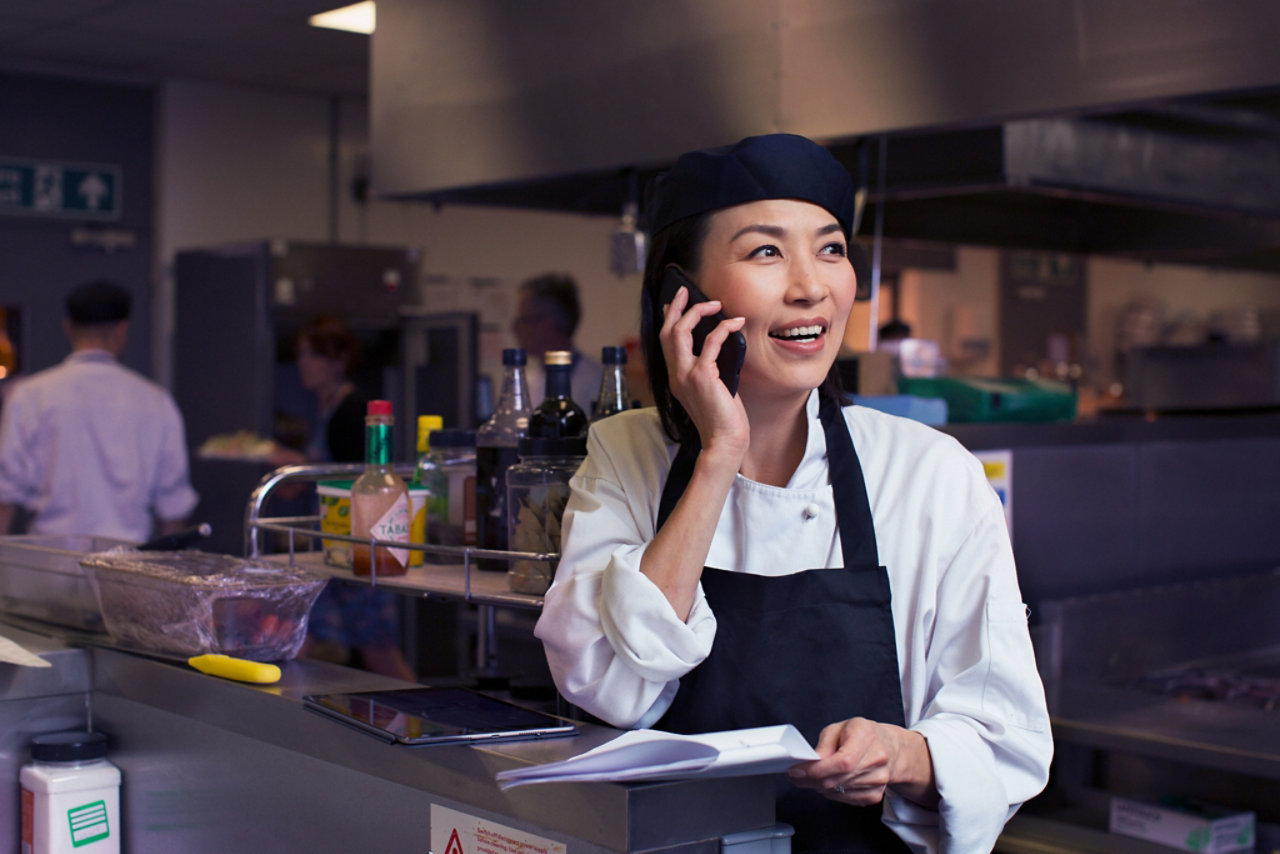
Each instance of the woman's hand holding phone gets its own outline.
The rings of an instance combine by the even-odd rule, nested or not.
[[[727,318],[722,313],[707,332],[708,320],[720,313],[720,302],[706,299],[686,280],[678,285],[664,309],[664,321],[659,335],[668,369],[671,391],[688,413],[698,430],[704,453],[723,451],[731,458],[735,474],[749,443],[749,424],[740,398],[726,384],[722,375],[726,345],[730,341],[729,363],[733,371],[729,382],[736,390],[738,370],[742,361],[745,344],[740,331],[746,321],[744,317]]]
[[[730,335],[742,336],[743,317],[712,320],[721,309],[718,301],[696,301],[691,298],[692,285],[679,284],[663,302],[664,317],[659,337],[666,361],[671,392],[689,414],[701,440],[701,451],[685,492],[644,553],[639,569],[662,591],[681,620],[688,618],[697,594],[698,584],[724,503],[743,461],[750,439],[749,424],[743,402],[724,384],[717,359]],[[698,324],[709,323],[712,327],[695,351]]]

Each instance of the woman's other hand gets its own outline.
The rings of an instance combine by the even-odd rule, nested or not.
[[[699,321],[720,311],[722,307],[718,299],[689,305],[689,290],[681,287],[671,303],[664,307],[664,319],[659,335],[668,369],[671,392],[684,408],[697,428],[703,451],[732,458],[735,472],[749,444],[749,426],[746,413],[740,398],[730,394],[720,377],[716,359],[723,344],[730,334],[741,329],[745,323],[744,316],[725,319],[706,337],[700,354],[695,356],[693,350],[693,330]]]
[[[825,726],[815,748],[820,758],[793,766],[787,774],[797,787],[817,790],[830,799],[853,805],[868,805],[882,802],[886,789],[891,788],[902,797],[929,808],[937,808],[938,798],[927,741],[918,732],[857,717]]]

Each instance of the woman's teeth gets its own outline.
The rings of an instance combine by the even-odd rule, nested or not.
[[[816,338],[823,333],[824,329],[819,325],[812,325],[808,326],[796,327],[769,333],[771,337],[787,340],[806,340]]]

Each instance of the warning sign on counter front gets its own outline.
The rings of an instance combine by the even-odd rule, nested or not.
[[[522,831],[491,821],[432,804],[430,818],[431,851],[441,854],[566,854],[566,844]]]

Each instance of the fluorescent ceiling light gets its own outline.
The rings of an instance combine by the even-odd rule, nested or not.
[[[364,1],[311,16],[308,22],[313,26],[335,29],[371,35],[375,29],[375,2],[371,0]]]

